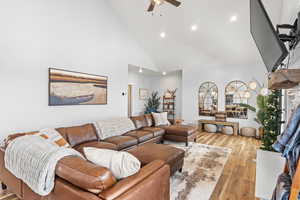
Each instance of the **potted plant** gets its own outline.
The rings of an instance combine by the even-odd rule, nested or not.
[[[160,105],[160,100],[161,98],[159,96],[157,90],[156,92],[152,92],[152,93],[148,99],[147,98],[147,103],[145,105],[145,114],[148,114],[152,112],[157,112]]]
[[[258,187],[267,185],[270,183],[275,183],[278,175],[283,171],[285,160],[280,153],[275,152],[273,148],[272,149],[272,144],[276,141],[277,137],[280,133],[281,113],[281,108],[280,101],[281,93],[277,90],[273,90],[268,96],[258,95],[257,98],[257,109],[250,105],[244,104],[243,106],[256,113],[256,118],[254,119],[260,126],[260,132],[264,131],[261,137],[262,145],[260,149],[257,150],[256,165],[256,172],[257,174],[256,179],[256,183]],[[264,187],[264,190],[259,190],[258,194],[267,198],[267,199],[271,198],[270,191],[273,190],[273,186],[271,187]],[[264,177],[272,177],[272,180],[268,179],[267,181]]]
[[[248,104],[240,104],[240,106],[245,107],[249,110],[256,113],[256,118],[255,116],[254,121],[258,123],[260,127],[259,126],[258,132],[259,130],[259,138],[262,138],[264,133],[264,122],[266,119],[267,118],[266,113],[267,104],[268,96],[264,96],[260,94],[258,94],[256,99],[257,109],[255,107]]]
[[[247,104],[243,104],[243,106],[254,112],[256,112],[256,118],[254,119],[260,126],[260,132],[264,134],[261,135],[262,144],[262,148],[261,149],[269,151],[274,151],[273,147],[272,149],[272,144],[276,141],[277,137],[280,133],[281,121],[281,109],[280,100],[281,94],[279,90],[274,90],[267,96],[258,95],[257,98],[257,103],[258,111],[252,106]]]

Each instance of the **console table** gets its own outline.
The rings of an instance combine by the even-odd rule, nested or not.
[[[199,126],[199,130],[200,132],[204,132],[204,125],[207,124],[221,125],[226,126],[231,126],[233,129],[233,133],[234,135],[238,135],[239,133],[239,123],[237,122],[226,122],[211,120],[199,120],[198,122]]]

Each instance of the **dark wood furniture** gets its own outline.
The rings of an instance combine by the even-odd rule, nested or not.
[[[176,96],[169,97],[163,96],[163,112],[167,112],[168,114],[168,119],[175,120],[175,102]]]
[[[233,134],[235,135],[239,135],[239,123],[237,122],[225,122],[213,120],[200,120],[198,121],[200,134],[201,132],[205,132],[204,129],[204,125],[207,124],[221,125],[226,126],[231,126],[233,129]]]
[[[226,122],[227,120],[227,113],[225,112],[217,112],[215,115],[215,120],[217,121]]]
[[[269,78],[269,81],[268,86],[269,84],[269,89],[288,89],[297,86],[300,82],[300,69],[282,69],[272,73],[271,74]]]

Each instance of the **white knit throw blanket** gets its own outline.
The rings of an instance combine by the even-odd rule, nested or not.
[[[115,119],[101,120],[93,123],[97,134],[100,139],[103,140],[110,137],[117,136],[121,135],[125,133],[136,129],[134,124],[131,119],[127,118],[113,118]]]
[[[55,144],[48,141],[39,136],[29,135],[31,136],[25,136],[14,139],[8,146],[6,149],[4,158],[5,162],[5,167],[13,174],[20,179],[25,183],[36,193],[42,196],[48,195],[54,188],[55,170],[57,162],[64,157],[69,156],[76,156],[83,157],[80,153],[73,149],[69,148],[59,147]]]

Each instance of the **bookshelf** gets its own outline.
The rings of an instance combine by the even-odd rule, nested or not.
[[[163,112],[167,112],[168,114],[168,119],[175,120],[175,107],[176,103],[175,105],[176,96],[171,96],[173,97],[167,96],[163,96]]]

